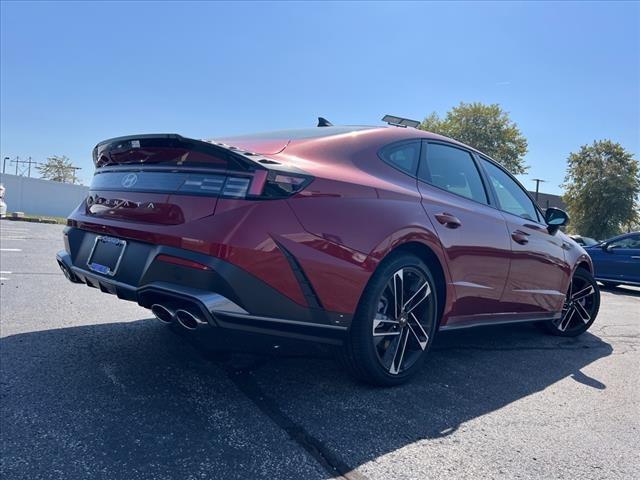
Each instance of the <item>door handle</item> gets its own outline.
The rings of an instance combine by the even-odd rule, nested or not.
[[[455,216],[448,213],[442,212],[444,213],[436,214],[434,215],[437,221],[441,224],[448,228],[454,229],[462,226],[462,222]]]
[[[520,230],[516,230],[511,235],[513,240],[517,243],[523,245],[528,243],[528,238],[529,234]]]
[[[640,259],[640,256],[631,256],[632,259]]]

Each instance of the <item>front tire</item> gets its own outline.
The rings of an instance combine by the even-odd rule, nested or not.
[[[579,267],[574,274],[569,287],[563,308],[561,317],[555,320],[544,322],[545,330],[554,335],[568,337],[575,337],[585,332],[594,322],[598,313],[600,304],[600,291],[597,283],[590,272]]]
[[[361,299],[344,347],[343,356],[350,373],[360,380],[378,386],[392,386],[406,382],[419,370],[432,343],[436,331],[438,310],[435,280],[426,264],[417,256],[410,254],[400,254],[383,261],[370,280]]]

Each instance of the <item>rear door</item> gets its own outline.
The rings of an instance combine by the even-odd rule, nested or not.
[[[499,208],[501,209],[508,228],[512,249],[510,273],[502,300],[514,310],[523,314],[531,313],[533,318],[538,314],[556,313],[560,311],[564,302],[571,272],[570,267],[565,260],[564,243],[559,233],[550,234],[540,212],[524,189],[516,180],[501,167],[487,159],[481,157],[480,162],[485,172]]]
[[[499,211],[491,206],[488,194],[473,156],[470,152],[447,143],[424,141],[418,175],[418,185],[422,198],[422,204],[437,232],[446,253],[449,270],[456,293],[456,301],[447,325],[451,326],[484,320],[495,321],[497,315],[507,310],[500,300],[508,274],[511,249],[505,221]]]

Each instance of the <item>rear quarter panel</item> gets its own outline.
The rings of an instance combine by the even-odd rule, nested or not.
[[[336,286],[336,277],[328,272],[313,276],[314,284],[322,298],[331,305],[333,296],[341,297],[343,306],[349,303],[349,309],[355,311],[360,297],[371,275],[379,263],[393,250],[406,243],[413,242],[424,245],[434,252],[445,273],[445,283],[449,285],[449,276],[440,242],[421,204],[421,198],[415,179],[382,162],[377,155],[378,149],[392,139],[379,144],[363,144],[346,151],[335,150],[328,146],[298,153],[306,155],[304,164],[296,163],[317,178],[300,194],[288,200],[291,207],[304,229],[314,236],[363,255],[367,259],[361,264],[365,275],[358,274],[353,277],[351,282],[337,282],[349,294],[343,296]],[[312,269],[321,267],[308,262],[303,267]],[[453,297],[447,292],[447,303]]]

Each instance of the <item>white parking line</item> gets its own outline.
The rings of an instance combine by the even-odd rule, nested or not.
[[[12,274],[12,272],[10,271],[0,271],[0,274]]]
[[[23,251],[21,249],[13,248],[0,248],[0,251],[15,252],[19,252]]]

